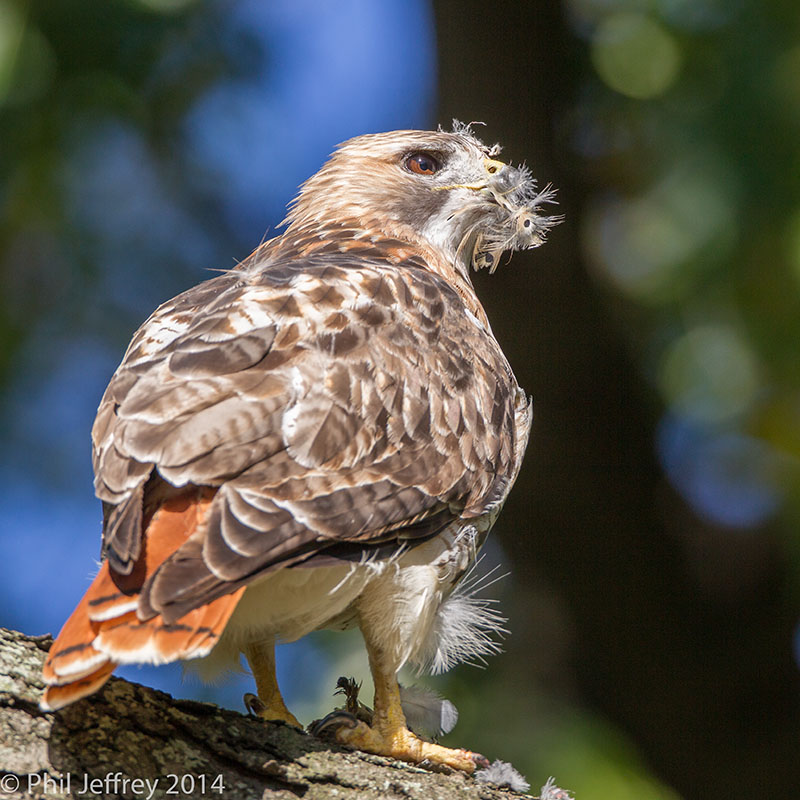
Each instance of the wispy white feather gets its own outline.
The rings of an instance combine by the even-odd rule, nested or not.
[[[476,570],[480,559],[470,570],[460,584],[440,606],[425,640],[413,659],[418,671],[440,674],[463,662],[484,662],[484,657],[502,652],[502,647],[497,638],[508,634],[507,620],[494,606],[496,602],[476,595],[506,575],[491,577],[496,571],[497,567],[485,575],[477,575]]]
[[[506,787],[511,789],[516,792],[527,793],[530,788],[529,782],[509,762],[505,762],[498,759],[493,762],[490,766],[475,772],[474,776],[476,781],[493,784],[499,787]],[[541,800],[546,800],[543,793]]]
[[[541,790],[540,800],[574,800],[573,796],[567,791],[562,789],[556,785],[554,777],[550,776]]]

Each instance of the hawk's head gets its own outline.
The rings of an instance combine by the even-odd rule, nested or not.
[[[554,191],[548,187],[539,192],[527,167],[514,167],[496,159],[500,146],[486,147],[467,126],[456,123],[453,131],[398,131],[360,136],[341,144],[324,167],[304,184],[287,217],[290,228],[344,223],[434,248],[460,266],[495,269],[503,252],[534,247],[542,243],[547,230],[561,219],[539,214],[541,204],[553,201]]]

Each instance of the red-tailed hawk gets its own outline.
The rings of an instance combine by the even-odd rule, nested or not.
[[[59,634],[44,668],[44,709],[55,709],[98,690],[118,664],[206,658],[212,667],[226,667],[244,652],[255,675],[261,717],[297,723],[284,704],[275,681],[274,645],[322,628],[360,626],[376,686],[372,724],[353,718],[335,732],[338,740],[369,751],[416,762],[427,759],[472,771],[476,755],[426,742],[407,730],[395,675],[406,662],[430,661],[440,668],[485,646],[485,631],[447,605],[500,511],[520,468],[530,426],[530,406],[494,336],[470,280],[470,268],[495,268],[503,252],[537,246],[555,219],[538,214],[550,191],[538,192],[528,170],[504,164],[463,125],[450,132],[402,131],[357,137],[341,145],[322,169],[305,183],[288,214],[286,232],[260,246],[246,261],[163,304],[138,330],[102,399],[92,433],[96,494],[104,502],[103,563],[88,591]]]

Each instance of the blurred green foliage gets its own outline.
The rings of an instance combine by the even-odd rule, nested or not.
[[[84,152],[103,125],[127,126],[148,150],[142,164],[130,164],[131,170],[151,170],[160,195],[198,221],[207,222],[208,210],[196,185],[204,177],[200,165],[188,165],[179,145],[180,124],[193,101],[220,77],[252,70],[254,48],[245,40],[223,42],[217,34],[223,7],[211,3],[199,13],[187,2],[102,2],[1,0],[0,7],[0,275],[0,383],[23,343],[47,325],[50,337],[70,331],[106,339],[110,332],[119,343],[141,319],[141,309],[132,309],[108,292],[108,271],[98,231],[104,223],[81,218],[80,198],[75,197],[97,152]],[[197,269],[177,243],[154,250],[143,231],[137,233],[148,257],[137,259],[136,283],[153,283],[153,304],[187,284],[187,276]],[[126,213],[124,184],[117,186],[118,202],[101,208],[107,220]],[[231,234],[221,227],[216,242]],[[113,175],[105,177],[110,184],[125,178]]]
[[[753,786],[789,800],[800,793],[796,756],[800,683],[798,487],[798,340],[798,113],[800,8],[791,0],[564,0],[559,4],[502,2],[492,7],[491,58],[469,61],[488,44],[484,26],[459,22],[459,13],[475,21],[486,4],[438,0],[446,110],[503,122],[502,140],[512,157],[523,151],[537,176],[556,184],[565,218],[524,276],[498,275],[507,284],[481,286],[496,331],[523,383],[535,396],[534,430],[522,474],[497,527],[517,576],[509,649],[515,663],[503,662],[505,685],[517,709],[542,685],[555,708],[537,707],[527,714],[528,726],[561,754],[537,765],[564,763],[561,784],[592,797],[617,797],[598,766],[596,779],[579,773],[582,760],[616,738],[591,711],[599,711],[631,736],[652,770],[686,797],[747,797]],[[619,778],[636,760],[612,759]],[[651,781],[649,792],[669,792]]]
[[[656,0],[571,0],[565,5],[574,31],[586,42],[595,74],[586,74],[571,123],[577,149],[584,155],[594,189],[581,227],[584,251],[606,303],[627,338],[642,371],[660,396],[666,412],[715,442],[726,436],[735,451],[733,461],[702,467],[700,454],[688,461],[697,474],[674,480],[700,515],[735,526],[751,526],[781,515],[788,549],[796,550],[795,522],[800,512],[800,374],[797,354],[800,341],[800,294],[797,222],[800,197],[800,12],[795,3]],[[762,501],[752,509],[736,494],[736,486],[760,495]]]

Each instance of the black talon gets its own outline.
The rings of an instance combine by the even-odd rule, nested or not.
[[[249,715],[254,716],[258,716],[266,707],[257,695],[250,693],[245,693],[243,697],[243,701]]]
[[[479,769],[487,769],[490,765],[490,761],[486,757],[479,753],[472,753],[472,759],[473,761]]]
[[[359,723],[358,719],[352,714],[343,710],[336,710],[331,712],[321,719],[313,721],[308,727],[308,732],[315,737],[326,739],[331,738],[337,729],[344,726],[352,729],[356,727]]]

